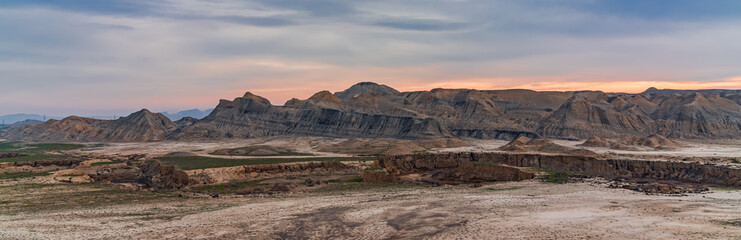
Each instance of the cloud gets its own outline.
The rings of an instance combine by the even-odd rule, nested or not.
[[[741,83],[727,79],[740,75],[741,60],[732,53],[741,52],[741,17],[729,13],[737,4],[694,7],[698,12],[683,17],[651,4],[645,10],[639,1],[420,1],[345,1],[337,0],[303,1],[276,0],[238,1],[217,0],[211,1],[185,0],[151,1],[136,0],[88,1],[25,1],[7,0],[0,3],[0,114],[22,112],[31,109],[51,111],[58,115],[72,114],[85,109],[125,111],[144,107],[166,110],[213,107],[218,98],[230,99],[252,89],[279,104],[291,97],[307,97],[319,90],[340,91],[358,81],[377,81],[404,90],[421,90],[435,87],[458,88],[531,88],[543,90],[601,89],[607,91],[641,91],[651,85],[670,88],[737,88]],[[689,3],[678,12],[690,12],[697,3]],[[639,13],[630,11],[641,6]]]

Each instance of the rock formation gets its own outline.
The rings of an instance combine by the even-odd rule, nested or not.
[[[641,94],[607,93],[598,91],[546,92],[519,90],[434,89],[429,91],[399,92],[388,86],[365,82],[336,93],[322,91],[305,100],[291,99],[282,106],[273,105],[265,98],[249,93],[233,100],[221,100],[216,108],[204,119],[185,118],[174,123],[162,115],[143,110],[124,118],[109,121],[72,117],[5,131],[4,137],[11,139],[51,141],[155,141],[167,139],[187,139],[242,138],[282,135],[307,135],[311,136],[416,139],[428,139],[446,137],[467,137],[511,140],[523,136],[531,138],[545,137],[586,139],[590,137],[617,138],[624,136],[644,136],[655,133],[672,138],[733,138],[741,135],[741,92],[733,90],[667,90],[649,89]]]
[[[662,161],[621,159],[604,159],[590,156],[568,155],[535,154],[531,153],[473,153],[461,152],[459,153],[422,154],[386,156],[379,159],[379,163],[390,173],[426,170],[429,169],[448,168],[458,162],[477,162],[497,164],[503,164],[508,166],[537,168],[571,172],[608,178],[630,178],[668,180],[696,183],[714,184],[737,187],[741,186],[741,168],[735,168],[726,166],[709,164]]]
[[[658,150],[670,150],[680,148],[681,145],[659,134],[653,134],[646,137],[624,136],[616,140],[608,140],[597,137],[591,137],[578,146],[593,147],[600,147],[621,150],[637,151],[641,147],[652,148]]]
[[[590,156],[597,155],[596,153],[585,149],[581,149],[564,146],[556,144],[551,141],[544,139],[533,139],[526,137],[520,137],[499,148],[500,150],[514,152],[538,152],[547,153],[566,154],[581,155]]]
[[[173,166],[167,166],[163,165],[157,160],[142,162],[129,162],[125,164],[114,164],[102,167],[96,171],[89,174],[90,178],[96,181],[108,181],[116,183],[136,183],[143,184],[156,189],[179,189],[188,186],[189,182],[189,177],[185,172],[178,170]]]
[[[72,116],[59,120],[50,120],[44,123],[28,126],[22,129],[12,130],[7,133],[11,138],[26,140],[59,141],[76,141],[80,142],[87,141],[155,141],[164,140],[172,131],[176,130],[176,125],[163,115],[158,113],[153,113],[144,109],[116,120],[101,120]]]
[[[517,181],[535,178],[534,173],[522,170],[516,167],[493,164],[482,162],[471,161],[471,158],[452,158],[438,157],[445,155],[425,154],[416,154],[412,155],[399,155],[382,157],[378,162],[379,166],[385,170],[385,172],[392,176],[398,176],[412,174],[421,174],[422,178],[418,180],[425,182],[438,182],[448,184],[471,183],[475,183],[497,181]],[[394,181],[394,177],[383,177],[383,173],[367,170],[362,176],[370,178],[367,182]]]

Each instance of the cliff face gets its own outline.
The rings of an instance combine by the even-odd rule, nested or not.
[[[321,92],[306,101],[294,100],[290,106],[273,106],[267,101],[248,93],[245,97],[235,99],[231,101],[222,100],[210,115],[188,127],[175,137],[184,139],[250,137],[294,134],[299,135],[329,136],[338,137],[379,137],[402,138],[426,138],[451,135],[437,119],[408,116],[386,115],[356,111],[340,99],[330,94]]]
[[[344,91],[333,93],[322,91],[305,100],[291,99],[282,106],[273,105],[265,98],[249,93],[232,101],[222,100],[208,116],[202,119],[185,118],[174,123],[162,115],[144,110],[117,120],[107,121],[73,117],[5,131],[7,138],[49,141],[152,141],[174,139],[240,138],[281,135],[299,135],[341,137],[381,137],[410,139],[452,137],[491,138],[511,140],[522,136],[532,138],[544,137],[587,138],[594,136],[616,138],[628,135],[642,137],[653,134],[660,134],[672,138],[735,138],[741,134],[741,92],[732,90],[664,90],[650,89],[641,94],[607,93],[596,91],[562,92],[539,92],[528,90],[496,90],[486,91],[467,89],[434,89],[429,91],[399,92],[388,86],[365,82],[357,84]]]
[[[402,173],[433,169],[448,168],[459,165],[463,162],[488,162],[520,167],[527,167],[574,172],[609,178],[625,177],[680,181],[698,183],[705,183],[739,187],[741,183],[741,169],[709,164],[623,159],[603,159],[587,156],[553,155],[518,153],[442,153],[440,154],[423,154],[388,156],[379,159],[379,164],[391,173]]]

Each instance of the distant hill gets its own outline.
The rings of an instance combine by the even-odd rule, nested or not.
[[[201,119],[209,115],[213,110],[213,109],[200,110],[198,109],[192,109],[190,110],[186,110],[171,114],[167,112],[163,112],[161,113],[170,119],[170,120],[175,121],[179,120],[185,117],[189,117],[197,119]]]
[[[307,99],[291,99],[282,106],[274,105],[268,100],[248,92],[232,100],[221,100],[213,111],[189,110],[174,114],[158,114],[143,110],[127,117],[114,120],[98,120],[73,117],[28,126],[7,132],[7,139],[91,141],[155,141],[168,139],[183,140],[242,138],[283,135],[415,139],[454,137],[465,137],[487,139],[514,139],[520,137],[536,138],[541,137],[585,139],[592,137],[609,138],[628,136],[645,137],[656,133],[671,138],[702,139],[738,138],[741,134],[741,92],[734,90],[660,90],[652,88],[640,94],[610,93],[599,91],[536,91],[520,89],[501,90],[449,89],[434,89],[427,91],[399,92],[388,86],[365,82],[336,93],[321,90]]]
[[[19,114],[13,114],[0,116],[0,124],[10,125],[11,124],[27,120],[34,120],[41,121],[45,120],[43,115],[33,114],[25,114],[21,113]],[[46,116],[46,120],[55,119],[61,119],[61,117]]]

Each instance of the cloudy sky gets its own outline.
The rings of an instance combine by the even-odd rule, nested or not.
[[[379,1],[319,0],[315,1],[285,0],[234,1],[216,0],[105,0],[1,0],[0,5],[0,115],[20,112],[56,115],[99,115],[128,113],[145,107],[155,111],[169,111],[216,106],[218,99],[231,99],[249,91],[266,97],[279,106],[291,97],[306,98],[321,90],[340,91],[361,80],[383,83],[404,91],[444,88],[571,90],[583,89],[628,92],[639,92],[649,87],[685,89],[716,88],[741,88],[741,1],[650,0],[560,1],[433,0]]]

